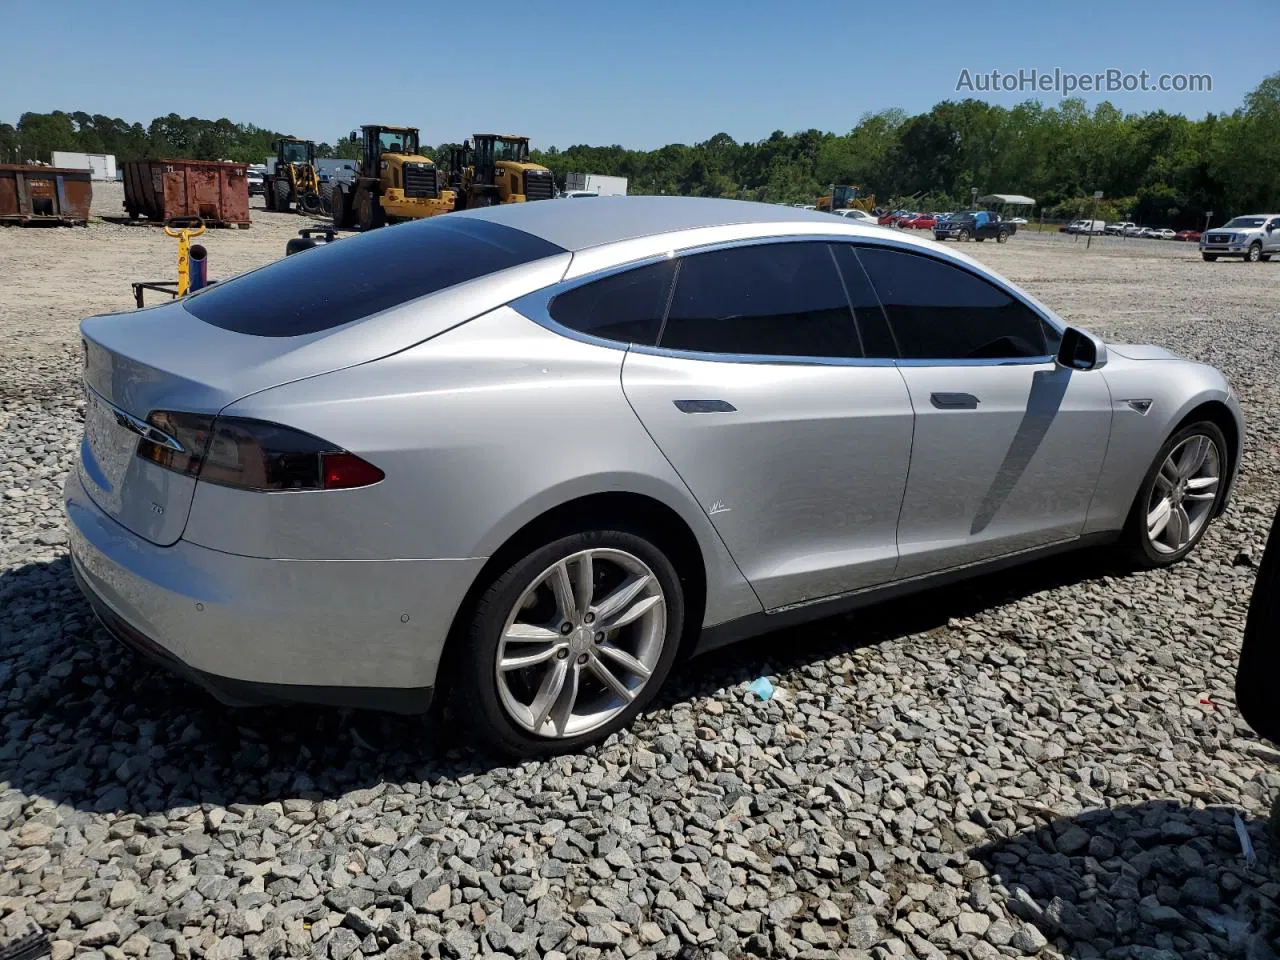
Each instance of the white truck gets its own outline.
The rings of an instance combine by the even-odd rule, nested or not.
[[[566,175],[565,194],[588,194],[599,196],[626,195],[628,181],[626,177],[622,177],[582,173],[568,173]]]

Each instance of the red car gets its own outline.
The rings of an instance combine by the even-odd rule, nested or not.
[[[930,214],[921,214],[901,224],[902,226],[914,229],[927,229],[932,230],[935,226],[937,221],[934,215]]]
[[[1176,232],[1174,240],[1181,241],[1199,242],[1201,238],[1201,232],[1193,230],[1184,230]]]

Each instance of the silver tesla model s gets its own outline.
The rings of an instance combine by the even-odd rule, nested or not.
[[[78,468],[65,483],[75,574],[103,622],[118,637],[235,704],[287,699],[419,712],[441,694],[489,744],[520,755],[575,748],[625,726],[657,692],[680,654],[1099,539],[1118,541],[1138,562],[1159,567],[1185,557],[1225,505],[1241,458],[1243,426],[1236,397],[1219,371],[1151,346],[1105,344],[967,257],[926,240],[792,208],[707,199],[621,197],[584,204],[529,203],[457,213],[321,245],[164,306],[84,320],[85,428]]]

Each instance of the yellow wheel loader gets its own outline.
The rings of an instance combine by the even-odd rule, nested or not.
[[[272,142],[272,149],[276,152],[275,169],[264,177],[264,197],[266,209],[287,212],[292,209],[304,214],[319,214],[327,211],[325,201],[322,197],[315,159],[315,146],[313,142],[292,137],[284,137]]]
[[[370,230],[390,223],[439,215],[454,210],[454,194],[446,186],[440,171],[430,158],[420,153],[418,128],[382,125],[366,125],[361,128],[361,155],[355,176],[338,176],[331,181],[331,214],[334,227],[345,228],[358,224],[362,230]],[[354,131],[351,139],[358,139]]]
[[[862,195],[861,188],[853,185],[833,185],[830,193],[818,198],[816,202],[816,209],[820,211],[833,212],[845,209],[858,209],[868,212],[875,207],[875,195]]]
[[[552,199],[554,188],[551,172],[545,167],[529,161],[529,137],[509,134],[474,134],[471,140],[451,152],[450,163],[451,184],[456,194],[456,209],[508,203]]]

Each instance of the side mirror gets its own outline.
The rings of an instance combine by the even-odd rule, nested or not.
[[[1063,332],[1056,360],[1058,365],[1068,369],[1079,370],[1095,370],[1105,365],[1107,357],[1105,344],[1099,339],[1086,331],[1069,326]]]

